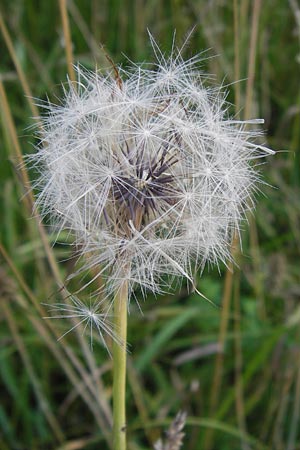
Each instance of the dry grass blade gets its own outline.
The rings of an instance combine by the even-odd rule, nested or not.
[[[10,329],[17,348],[24,365],[24,366],[27,371],[30,380],[41,410],[44,414],[55,436],[60,443],[65,441],[64,435],[59,423],[54,415],[51,410],[48,402],[43,392],[41,384],[38,378],[33,366],[29,355],[23,341],[20,336],[18,330],[17,325],[9,305],[8,299],[4,299],[1,306],[3,312]]]
[[[166,438],[164,443],[161,439],[154,444],[154,450],[180,450],[183,444],[183,439],[185,435],[183,431],[182,431],[185,424],[187,413],[180,411],[177,415],[172,423],[166,433]]]
[[[70,14],[72,18],[76,24],[88,46],[89,46],[90,50],[98,64],[103,65],[105,62],[105,58],[103,57],[103,53],[100,48],[99,44],[95,38],[93,33],[91,33],[89,28],[86,23],[82,15],[80,10],[73,0],[68,1],[68,7]]]
[[[235,339],[234,337],[235,345],[235,397],[237,417],[238,422],[240,430],[242,431],[241,435],[243,436],[247,434],[247,428],[245,410],[244,390],[244,386],[242,377],[243,369],[243,352],[241,338],[241,325],[240,296],[240,273],[238,270],[235,274],[234,286],[233,291],[234,308],[235,312],[235,322],[234,326],[235,332]],[[248,443],[242,438],[241,442],[241,446],[242,450],[249,450],[250,448]]]
[[[67,9],[67,4],[66,0],[59,0],[59,4],[62,22],[63,28],[64,42],[65,46],[66,56],[67,63],[69,76],[71,81],[74,82],[76,78],[75,75],[73,64],[73,56],[72,43],[69,23]]]
[[[131,357],[127,357],[127,371],[128,380],[132,393],[139,415],[142,424],[145,431],[146,438],[147,438],[150,445],[152,446],[156,440],[158,435],[157,435],[156,431],[149,428],[148,429],[146,425],[149,420],[149,413],[147,408],[142,380],[133,364]]]
[[[224,287],[222,302],[222,312],[219,332],[218,341],[221,350],[216,357],[213,378],[210,399],[210,414],[214,414],[216,409],[219,397],[221,387],[224,359],[224,347],[226,338],[229,319],[231,298],[233,281],[233,265],[231,262],[226,273]],[[204,449],[210,449],[213,442],[214,429],[208,429],[205,438]],[[236,242],[236,238],[232,247],[232,254],[234,253],[233,249]]]
[[[14,122],[9,105],[4,85],[0,78],[0,103],[3,120],[9,136],[12,145],[13,155],[16,161],[16,165],[20,168],[20,175],[23,187],[27,190],[30,185],[28,174],[24,165],[23,164],[23,157]],[[24,195],[22,199],[25,204],[29,214],[33,213],[32,212],[33,204],[33,195],[31,190],[29,190],[28,195]]]
[[[173,363],[175,366],[179,366],[186,363],[190,361],[197,360],[202,358],[213,354],[222,353],[223,350],[219,342],[214,342],[205,345],[199,346],[196,347],[181,353],[177,356],[174,358]]]
[[[0,29],[7,47],[10,55],[14,64],[23,89],[24,93],[27,98],[33,116],[37,118],[40,115],[37,108],[33,101],[33,96],[26,77],[18,58],[13,45],[12,40],[3,19],[1,12],[0,13]]]
[[[95,399],[94,382],[90,381],[89,376],[79,360],[69,346],[65,344],[61,346],[55,340],[45,325],[45,322],[39,317],[28,312],[27,316],[39,335],[43,339],[50,351],[57,360],[64,371],[67,377],[90,409],[93,413],[96,421],[103,433],[110,447],[110,433],[106,423],[103,418],[99,409],[102,409],[105,414],[106,410],[103,406],[103,401],[105,405],[107,400],[99,396],[98,399],[100,403],[100,408],[98,407],[97,396]],[[40,306],[38,300],[27,284],[0,242],[0,252],[14,275],[19,285],[30,301],[35,307],[37,311],[40,311]],[[18,303],[27,313],[28,306],[23,299],[17,298]],[[51,331],[55,333],[55,331],[51,326]],[[74,368],[78,371],[79,378]],[[82,379],[84,384],[80,383]],[[56,339],[58,337],[56,333]]]
[[[245,107],[244,114],[244,118],[246,119],[250,118],[251,114],[251,109],[253,96],[255,73],[256,64],[255,64],[257,52],[257,47],[258,29],[260,16],[261,4],[261,0],[255,0],[253,4],[252,20],[251,27],[251,32],[249,52],[248,67],[248,71],[246,93]]]

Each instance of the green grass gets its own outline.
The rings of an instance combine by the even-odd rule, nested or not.
[[[207,60],[205,70],[215,74],[218,81],[230,84],[237,78],[243,81],[229,87],[229,98],[233,103],[239,98],[240,115],[266,118],[267,144],[279,152],[261,167],[265,181],[275,187],[263,186],[254,217],[243,234],[243,254],[233,276],[226,274],[226,268],[206,270],[198,283],[202,292],[222,308],[215,308],[194,294],[189,294],[185,287],[175,294],[141,301],[143,316],[133,302],[129,319],[129,340],[130,344],[127,401],[129,450],[150,449],[180,409],[188,412],[184,449],[191,450],[293,450],[300,449],[300,308],[299,304],[300,284],[299,264],[300,242],[300,166],[299,161],[300,123],[299,60],[300,50],[300,27],[296,25],[295,10],[297,1],[267,0],[263,2],[243,0],[229,2],[197,0],[95,1],[72,0],[68,2],[73,58],[89,68],[109,66],[100,44],[117,63],[127,64],[125,54],[134,61],[154,60],[145,28],[150,29],[167,52],[171,47],[174,28],[179,43],[191,27],[197,25],[185,52],[186,57],[209,47],[208,55],[219,55]],[[36,140],[31,126],[38,111],[30,97],[55,100],[68,71],[59,2],[16,1],[0,2],[3,21],[0,34],[1,105],[0,226],[1,233],[0,280],[0,393],[0,449],[110,449],[112,362],[104,349],[96,343],[92,352],[81,334],[71,333],[61,341],[56,340],[66,330],[66,324],[42,319],[48,312],[43,304],[60,301],[59,285],[72,270],[72,253],[68,245],[52,245],[54,238],[31,215],[30,196],[24,196],[25,171],[20,170],[18,148],[23,155],[32,151]],[[225,352],[187,359],[176,365],[178,356],[222,340]],[[236,30],[234,26],[234,7],[237,13]],[[72,287],[79,287],[80,280],[75,280]],[[254,73],[253,86],[248,75]],[[225,279],[230,289],[226,293]]]

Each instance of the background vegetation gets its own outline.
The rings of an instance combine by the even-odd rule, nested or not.
[[[279,152],[262,167],[265,181],[274,187],[264,186],[256,211],[243,235],[243,256],[237,255],[238,265],[233,274],[224,268],[206,270],[198,283],[200,290],[222,308],[216,309],[183,286],[177,294],[156,298],[150,297],[142,304],[143,316],[132,302],[129,322],[128,419],[129,450],[150,449],[180,409],[188,412],[184,449],[197,450],[293,450],[300,449],[300,302],[299,252],[300,248],[300,168],[299,161],[300,119],[299,65],[300,59],[300,6],[296,0],[210,0],[109,0],[72,0],[66,1],[1,0],[0,39],[1,160],[0,173],[1,243],[0,256],[0,426],[1,430],[0,449],[109,449],[111,416],[111,360],[105,350],[95,342],[93,351],[81,333],[71,333],[62,340],[56,341],[71,324],[42,319],[49,314],[43,303],[59,302],[62,283],[76,261],[70,246],[54,244],[51,230],[43,228],[38,218],[31,218],[31,196],[24,196],[24,185],[28,186],[26,170],[18,168],[22,155],[33,151],[34,135],[31,126],[39,112],[33,98],[59,97],[72,59],[90,68],[108,66],[100,43],[117,63],[127,64],[125,54],[134,61],[153,60],[146,29],[148,27],[166,51],[170,49],[175,28],[179,44],[189,28],[197,25],[185,52],[186,57],[209,47],[209,55],[219,55],[206,61],[206,69],[227,85],[238,79],[242,81],[229,87],[229,99],[237,105],[241,117],[264,117],[266,124],[268,145]]]

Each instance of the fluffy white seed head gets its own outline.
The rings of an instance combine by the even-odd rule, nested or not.
[[[128,72],[118,67],[118,79],[111,73],[89,72],[77,66],[78,81],[74,87],[70,81],[65,89],[65,96],[62,106],[49,104],[42,132],[41,145],[32,159],[40,174],[35,187],[39,190],[37,205],[45,216],[51,215],[58,229],[68,229],[73,233],[82,253],[86,255],[85,268],[92,268],[104,279],[108,293],[116,290],[126,278],[132,291],[137,284],[142,290],[158,292],[166,288],[167,276],[184,276],[191,281],[195,266],[202,268],[207,264],[227,260],[233,232],[238,231],[246,210],[253,207],[252,198],[259,180],[254,161],[272,152],[256,142],[261,133],[249,129],[249,125],[262,122],[258,120],[243,122],[230,118],[225,94],[222,89],[211,85],[200,70],[201,55],[184,62],[179,51],[166,58],[153,42],[157,59],[156,67],[134,65]]]

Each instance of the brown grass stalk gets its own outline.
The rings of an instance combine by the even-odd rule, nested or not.
[[[29,106],[34,117],[37,118],[39,117],[39,112],[36,106],[33,101],[33,95],[26,77],[22,67],[19,61],[13,45],[12,40],[9,33],[2,16],[1,11],[0,12],[0,29],[7,47],[12,60],[15,66],[21,85],[28,102]]]
[[[82,365],[72,350],[65,344],[60,346],[53,338],[52,332],[57,340],[58,336],[56,329],[49,322],[48,325],[51,331],[51,335],[44,322],[40,317],[31,314],[29,310],[27,304],[23,301],[16,297],[20,306],[25,310],[30,321],[39,334],[43,339],[51,352],[55,357],[70,381],[93,413],[97,423],[106,438],[108,443],[110,443],[110,434],[107,429],[107,425],[104,421],[99,409],[97,399],[95,395],[93,380],[89,378]],[[36,311],[43,312],[38,300],[25,281],[10,257],[0,242],[0,252],[14,276],[20,287],[34,307]],[[69,362],[70,360],[80,376],[79,378]],[[80,383],[83,379],[84,384]],[[69,359],[65,358],[67,354]]]
[[[13,315],[10,308],[8,299],[4,299],[1,303],[1,307],[11,332],[14,341],[19,353],[21,359],[27,372],[40,408],[43,412],[55,436],[60,443],[64,442],[65,438],[62,430],[58,421],[54,415],[51,410],[48,402],[43,392],[40,382],[32,364],[31,360],[23,341],[19,334],[17,325]]]
[[[75,82],[76,78],[73,64],[74,62],[73,57],[73,53],[71,35],[68,16],[67,7],[67,0],[59,0],[59,5],[62,23],[63,29],[64,40],[66,56],[67,65],[69,77],[72,82]]]
[[[234,275],[233,297],[234,299],[234,333],[235,355],[235,399],[237,418],[239,428],[241,431],[241,436],[247,435],[246,418],[245,412],[244,391],[243,380],[242,376],[243,368],[243,357],[241,335],[241,326],[240,297],[240,272],[236,271]],[[242,450],[251,450],[248,444],[242,437],[241,442],[241,446]]]

